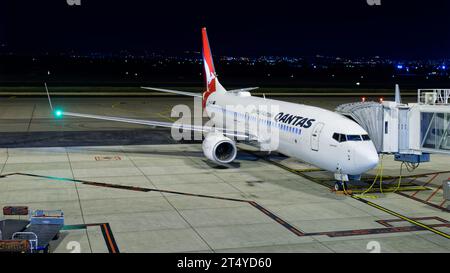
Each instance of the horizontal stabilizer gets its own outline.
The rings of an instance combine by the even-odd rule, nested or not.
[[[193,97],[197,97],[202,98],[202,94],[198,93],[195,93],[183,91],[172,90],[156,88],[148,87],[140,87],[147,90],[149,90],[161,92],[176,94],[181,95],[189,96]]]
[[[246,88],[231,90],[226,91],[232,93],[247,92],[259,89],[259,87],[252,87],[248,88]]]

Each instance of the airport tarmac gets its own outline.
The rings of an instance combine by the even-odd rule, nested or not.
[[[268,156],[252,151],[249,147],[242,146],[236,162],[226,168],[216,166],[204,159],[199,142],[176,144],[170,137],[170,131],[109,122],[78,119],[55,120],[51,117],[45,99],[19,98],[2,98],[0,105],[0,205],[27,205],[34,209],[63,209],[66,219],[66,227],[60,239],[52,243],[51,252],[69,252],[74,244],[79,244],[82,252],[369,252],[378,248],[383,252],[450,252],[450,216],[446,203],[442,203],[441,181],[450,177],[450,167],[447,156],[433,156],[431,163],[424,164],[411,174],[404,171],[403,182],[410,188],[396,192],[371,193],[363,198],[332,192],[332,174],[318,170],[314,167],[276,154]],[[173,105],[184,103],[192,106],[190,99],[172,98],[87,98],[56,98],[56,102],[67,111],[162,120],[168,120]],[[398,180],[400,164],[387,155],[384,160],[385,189],[394,188]],[[305,103],[333,108],[350,100],[345,98],[333,99],[332,104],[316,98],[294,98]],[[364,175],[369,185],[376,171]],[[25,148],[29,143],[33,148]]]

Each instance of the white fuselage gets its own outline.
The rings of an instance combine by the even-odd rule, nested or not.
[[[215,93],[209,96],[206,105],[206,111],[208,115],[215,124],[231,130],[229,121],[232,120],[238,126],[246,126],[248,133],[261,137],[260,132],[253,128],[262,128],[269,129],[268,138],[276,138],[277,146],[274,150],[289,156],[314,165],[328,171],[351,175],[359,175],[375,167],[378,163],[378,155],[374,145],[367,135],[366,131],[355,122],[337,113],[316,107],[250,96],[248,93]],[[346,139],[342,141],[343,135]]]

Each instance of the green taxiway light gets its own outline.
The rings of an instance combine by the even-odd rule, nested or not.
[[[59,110],[55,110],[55,112],[54,113],[57,118],[61,118],[63,115],[63,111]]]

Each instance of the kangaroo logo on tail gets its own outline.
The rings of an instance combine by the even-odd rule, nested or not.
[[[206,79],[206,86],[208,91],[215,91],[215,84],[213,84],[216,78],[216,76],[214,72],[211,72],[211,70],[209,67],[208,63],[205,60],[204,64],[204,68]]]
[[[203,48],[202,50],[204,66],[204,73],[206,89],[203,95],[203,108],[205,108],[209,96],[217,91],[220,92],[227,92],[220,84],[217,77],[215,69],[211,51],[207,34],[206,28],[202,28],[202,44]]]
[[[212,57],[212,55],[207,34],[206,28],[202,28],[202,39],[203,53],[204,69],[206,84],[206,91],[213,92],[217,91],[216,90],[216,74]]]

